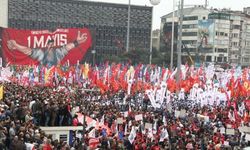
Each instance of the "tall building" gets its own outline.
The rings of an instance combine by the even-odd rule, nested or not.
[[[110,3],[94,2],[79,0],[1,0],[0,4],[2,9],[0,14],[4,15],[3,20],[0,24],[4,27],[7,27],[21,29],[32,29],[36,30],[45,29],[54,30],[57,28],[78,28],[87,27],[92,31],[93,41],[93,45],[91,49],[95,50],[96,60],[99,62],[104,61],[105,58],[125,52],[127,29],[128,5]],[[152,7],[131,5],[130,32],[130,49],[141,49],[150,50],[150,42],[152,18]],[[86,61],[92,58],[91,50],[88,50]]]
[[[243,66],[249,66],[250,64],[250,29],[249,31],[250,27],[250,16],[247,14],[243,13],[239,11],[235,11],[231,13],[230,22],[230,48],[229,59],[230,63],[240,64]]]
[[[248,15],[246,15],[244,21],[242,35],[242,43],[243,49],[241,55],[242,55],[242,59],[241,61],[243,65],[248,66],[250,65],[250,16]]]
[[[230,14],[229,14],[225,12],[220,12],[212,10],[214,11],[210,13],[208,17],[208,19],[212,21],[214,27],[213,30],[212,35],[209,37],[213,39],[212,46],[212,50],[205,54],[206,56],[206,57],[205,61],[210,62],[223,63],[227,63],[228,61],[229,46],[230,26]]]
[[[248,15],[250,15],[250,7],[247,7],[243,9],[243,12]]]
[[[202,6],[195,6],[197,7],[187,8],[184,9],[183,27],[182,45],[182,56],[184,61],[188,59],[184,57],[188,55],[195,60],[196,56],[203,62],[214,62],[220,64],[224,64],[228,63],[237,65],[248,66],[250,65],[250,18],[249,11],[250,13],[250,8],[244,8],[244,11],[233,11],[225,9],[220,10],[214,9],[207,9]],[[161,36],[164,40],[161,39],[161,43],[164,42],[171,42],[170,40],[166,40],[169,34],[164,30],[167,25],[171,33],[172,12],[171,13],[162,17],[161,26]],[[177,25],[178,23],[178,13],[176,10],[174,20]],[[178,32],[175,31],[175,33],[178,37]],[[176,36],[175,41],[178,40]],[[175,51],[176,53],[176,46]]]
[[[198,34],[198,25],[200,20],[205,20],[207,19],[210,12],[209,10],[202,6],[194,6],[196,7],[184,8],[183,13],[184,14],[183,21],[183,32],[182,41],[183,45],[182,50],[182,57],[185,58],[190,54],[193,60],[197,51],[199,37]],[[171,45],[172,22],[173,18],[174,19],[175,25],[175,44],[174,48],[176,53],[176,48],[178,32],[178,11],[174,11],[174,18],[173,16],[173,12],[161,17],[161,45],[167,45],[166,48],[167,51],[170,51]],[[188,59],[183,59],[184,61]]]

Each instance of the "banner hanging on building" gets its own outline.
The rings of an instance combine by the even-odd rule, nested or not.
[[[214,41],[215,31],[214,33],[215,28],[214,21],[210,19],[206,19],[208,20],[199,20],[198,23],[198,47],[202,49],[200,50],[212,50],[212,49],[214,46]]]
[[[49,65],[50,66],[59,64],[63,64],[66,62],[71,64],[75,64],[82,59],[87,51],[91,47],[92,41],[91,34],[89,30],[85,28],[81,29],[58,29],[54,32],[50,32],[49,30],[20,30],[9,28],[4,28],[2,31],[2,52],[3,58],[7,63],[14,64],[22,65],[35,64]]]

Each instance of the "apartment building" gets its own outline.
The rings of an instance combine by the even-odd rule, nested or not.
[[[190,8],[185,8],[184,11],[183,25],[182,48],[182,54],[183,58],[189,54],[193,58],[198,55],[200,60],[204,62],[213,62],[221,64],[227,63],[236,65],[249,66],[250,64],[250,11],[250,7],[244,9],[244,11],[234,11],[226,9],[219,10],[215,9],[207,9],[201,6],[197,6]],[[162,34],[161,38],[164,38],[164,26],[168,25],[169,26],[172,21],[172,13],[166,15],[161,18],[161,34]],[[178,24],[178,12],[176,10],[174,20]]]

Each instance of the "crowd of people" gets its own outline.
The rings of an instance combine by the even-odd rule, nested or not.
[[[59,78],[55,78],[56,71],[50,75],[52,84],[34,84],[34,75],[38,78],[46,78],[46,70],[42,76],[42,71],[34,71],[38,69],[29,69],[27,76],[24,75],[27,69],[23,68],[18,70],[12,71],[12,75],[7,80],[0,82],[3,87],[3,97],[0,102],[0,149],[7,150],[33,150],[37,149],[48,150],[72,150],[97,149],[156,150],[173,150],[177,149],[200,150],[241,149],[250,146],[250,107],[248,97],[248,91],[244,90],[241,82],[248,83],[248,78],[238,73],[234,75],[238,79],[230,78],[225,78],[226,72],[218,78],[211,70],[197,75],[207,74],[205,76],[191,83],[195,78],[191,70],[188,74],[186,69],[182,70],[182,77],[183,81],[180,90],[173,89],[174,82],[174,74],[166,71],[160,71],[159,68],[149,69],[140,66],[135,70],[120,68],[120,65],[115,65],[109,75],[109,68],[101,70],[92,68],[91,74],[84,69],[80,72],[75,69],[74,82],[70,82],[71,76]],[[41,127],[64,127],[62,126],[81,127],[81,130],[69,131],[72,133],[69,141],[65,141],[57,139],[43,131]],[[90,77],[81,79],[83,73]],[[150,88],[146,87],[147,82],[151,84]],[[5,71],[4,75],[8,75],[10,71]],[[120,80],[127,77],[126,81]],[[134,81],[128,78],[134,77]],[[227,92],[223,91],[222,89],[227,89]],[[206,81],[201,80],[206,77]],[[121,82],[119,87],[117,82]],[[164,75],[169,73],[168,77]],[[144,73],[145,77],[141,77]],[[232,79],[233,84],[230,84]],[[224,82],[226,79],[228,83]]]
[[[239,99],[236,107],[228,107],[225,105],[213,106],[202,106],[196,103],[191,100],[174,98],[170,103],[164,102],[161,108],[153,108],[147,95],[142,92],[138,92],[132,96],[127,96],[123,90],[115,94],[109,93],[102,95],[97,91],[89,91],[83,90],[77,86],[71,86],[72,92],[63,92],[54,87],[39,86],[27,87],[21,86],[15,83],[11,83],[3,82],[4,90],[4,98],[0,103],[1,110],[0,121],[0,149],[20,150],[41,149],[45,150],[54,149],[93,149],[97,148],[102,149],[128,149],[143,150],[150,149],[154,150],[161,149],[212,149],[226,149],[235,148],[241,149],[250,145],[249,139],[246,138],[247,133],[241,132],[238,127],[243,126],[249,127],[250,119],[249,110],[245,106],[243,116],[231,118],[229,114],[232,114],[242,106],[243,102]],[[69,145],[67,141],[59,141],[49,136],[38,127],[43,126],[83,126],[82,121],[78,120],[78,114],[84,114],[97,121],[101,122],[109,128],[109,131],[100,127],[91,127],[85,122],[86,130],[84,140],[75,133],[73,140]],[[233,128],[234,132],[233,134],[221,131],[228,128]],[[92,138],[98,139],[97,143],[93,145],[89,143]],[[134,118],[142,113],[143,119],[136,119]],[[118,118],[122,118],[122,122],[117,121]],[[91,134],[94,129],[96,134]],[[203,116],[209,116],[208,120]],[[182,112],[178,116],[177,112]],[[131,135],[135,133],[134,137]]]

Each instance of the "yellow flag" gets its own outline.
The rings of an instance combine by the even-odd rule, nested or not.
[[[3,98],[3,92],[4,94],[3,90],[3,86],[4,85],[0,86],[0,100],[4,99]]]
[[[86,64],[85,62],[83,74],[85,76],[82,78],[87,79],[88,78],[89,68],[89,64]]]

